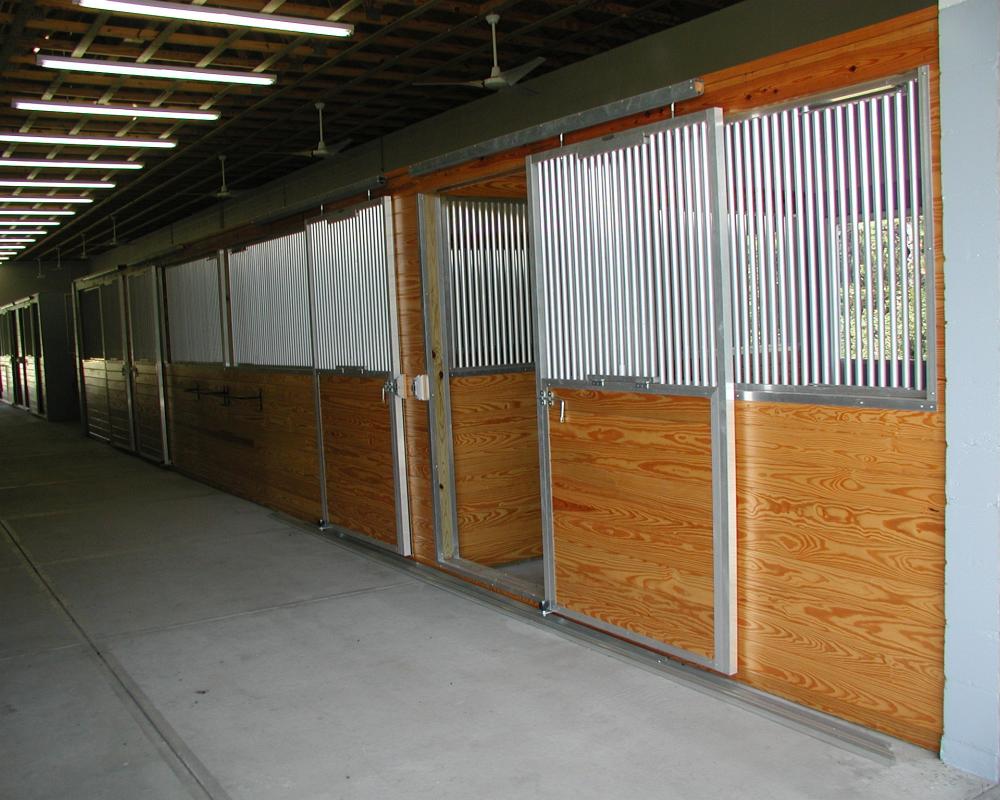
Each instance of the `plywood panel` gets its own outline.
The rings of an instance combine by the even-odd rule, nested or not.
[[[542,552],[537,426],[534,371],[504,374],[452,377],[451,382],[453,439],[460,556],[488,566],[540,557]]]
[[[103,359],[87,359],[82,362],[83,377],[87,419],[87,433],[109,441],[111,435],[107,389],[107,375],[106,365]]]
[[[550,424],[557,602],[562,606],[650,638],[711,658],[713,654],[712,492],[710,410],[708,399],[559,389]],[[565,423],[559,421],[558,398],[567,402]]]
[[[737,404],[737,470],[739,546],[740,678],[754,685],[930,747],[938,746],[943,678],[943,569],[944,449],[941,414],[764,403]]]
[[[310,373],[189,365],[168,365],[166,387],[171,458],[179,470],[232,493],[307,520],[318,521],[321,517],[313,383]],[[189,392],[196,384],[205,391],[220,391],[227,386],[232,397],[254,395],[263,390],[263,411],[255,401],[233,401],[227,407],[219,397]]]
[[[389,407],[382,402],[381,395],[384,378],[331,375],[321,375],[321,395],[329,522],[366,535],[395,547],[397,542],[391,425]]]
[[[136,443],[138,452],[144,456],[156,461],[163,461],[162,445],[161,416],[159,389],[160,384],[158,370],[155,364],[148,362],[136,362],[134,366],[133,389],[133,406],[135,419]]]

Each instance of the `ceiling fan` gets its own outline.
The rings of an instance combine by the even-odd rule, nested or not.
[[[210,196],[220,199],[227,199],[236,196],[239,192],[229,189],[226,178],[225,165],[227,156],[221,153],[218,157],[220,165],[221,177],[221,186],[215,191],[210,193]]]
[[[469,81],[448,81],[420,82],[413,84],[420,86],[444,85],[482,88],[495,91],[511,88],[539,66],[545,61],[545,57],[537,57],[517,67],[502,71],[498,65],[496,30],[496,26],[500,18],[498,14],[490,13],[484,18],[491,28],[493,59],[493,64],[490,75],[485,79]]]
[[[315,148],[290,153],[289,155],[312,158],[327,158],[337,154],[347,147],[351,141],[350,139],[344,139],[327,146],[325,139],[323,125],[323,111],[325,107],[325,103],[321,101],[317,101],[314,105],[318,113],[319,133],[319,139]]]

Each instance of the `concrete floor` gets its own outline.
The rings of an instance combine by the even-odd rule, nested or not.
[[[878,798],[963,800],[977,796],[986,784],[942,765],[930,754],[897,742],[892,766],[855,755],[483,604],[454,594],[288,523],[268,511],[84,439],[74,427],[46,424],[14,409],[0,408],[0,798],[143,799],[191,797],[242,800],[390,798],[636,798],[776,800]]]

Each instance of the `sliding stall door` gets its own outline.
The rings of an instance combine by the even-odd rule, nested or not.
[[[82,394],[87,434],[100,439],[110,440],[107,370],[104,358],[104,340],[101,310],[101,290],[98,285],[79,289],[77,307],[79,316],[78,327],[80,338],[79,348],[80,390]]]
[[[735,671],[734,522],[731,349],[729,340],[728,255],[722,230],[721,111],[710,111],[532,158],[530,164],[534,257],[538,301],[537,350],[541,412],[539,416],[548,547],[547,598],[552,611],[729,674]]]
[[[28,364],[31,357],[27,354],[30,349],[29,336],[31,331],[28,310],[25,306],[14,310],[15,320],[17,358],[15,362],[16,379],[18,388],[16,404],[26,409],[31,409],[31,397],[34,387],[34,369],[31,370],[31,384],[29,384],[29,373]]]
[[[11,322],[12,314],[8,312],[0,313],[0,399],[9,404],[14,403],[15,391],[13,344],[14,337],[12,331]]]
[[[533,571],[531,562],[542,558],[542,545],[532,321],[526,200],[442,197],[441,208],[443,255],[446,333],[445,376],[449,386],[456,539],[453,556],[479,565],[509,570],[520,577],[541,576],[541,567]]]
[[[27,406],[34,414],[45,415],[44,377],[38,303],[34,302],[23,308],[25,331],[25,360],[26,394]]]
[[[327,522],[334,528],[362,536],[406,555],[410,546],[405,470],[403,464],[403,428],[395,274],[388,199],[329,215],[307,226],[314,323],[315,351],[323,441]]]
[[[128,314],[128,330],[127,353],[130,363],[130,388],[134,421],[135,450],[141,455],[157,462],[164,461],[162,393],[158,311],[155,268],[150,267],[141,271],[129,274],[126,279]]]
[[[125,333],[122,278],[116,277],[100,287],[108,403],[109,439],[114,445],[127,450],[135,450],[132,424],[130,374]]]

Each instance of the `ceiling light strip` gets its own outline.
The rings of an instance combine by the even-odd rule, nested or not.
[[[32,188],[36,189],[47,188],[97,189],[112,189],[117,185],[112,182],[91,182],[66,180],[68,181],[48,181],[29,179],[0,179],[0,187],[11,188]]]
[[[176,147],[177,141],[166,139],[139,139],[120,137],[105,138],[101,137],[12,133],[0,133],[0,142],[22,143],[29,144],[35,143],[40,144],[105,147],[117,147],[170,149]]]
[[[19,195],[12,195],[10,196],[0,196],[0,203],[8,203],[15,204],[19,203],[30,204],[89,204],[93,202],[92,198],[78,197],[39,196]]]
[[[139,107],[123,105],[92,104],[66,101],[44,101],[25,98],[15,98],[10,102],[15,109],[47,113],[62,113],[99,116],[108,116],[138,118],[171,119],[202,121],[214,121],[220,118],[220,112],[176,107]]]
[[[13,226],[27,226],[35,228],[41,226],[56,226],[62,223],[59,221],[24,221],[0,220],[0,232]],[[35,232],[41,233],[41,231],[32,231]]]
[[[69,216],[78,213],[74,210],[42,210],[0,209],[0,215],[5,216]]]
[[[70,161],[55,159],[36,159],[0,158],[0,167],[45,168],[57,168],[69,170],[82,169],[133,170],[143,169],[143,164],[139,162],[85,161]]]
[[[236,71],[116,61],[107,61],[96,59],[38,55],[35,60],[38,65],[47,68],[67,71],[112,74],[218,83],[269,86],[276,82],[277,76],[272,73]]]
[[[34,238],[19,237],[15,238],[7,238],[0,234],[0,247],[9,244],[35,243],[38,239]]]
[[[348,37],[354,32],[354,26],[350,24],[244,11],[153,0],[73,0],[75,4],[84,8],[117,12],[126,14],[174,19],[220,25],[321,36]]]

